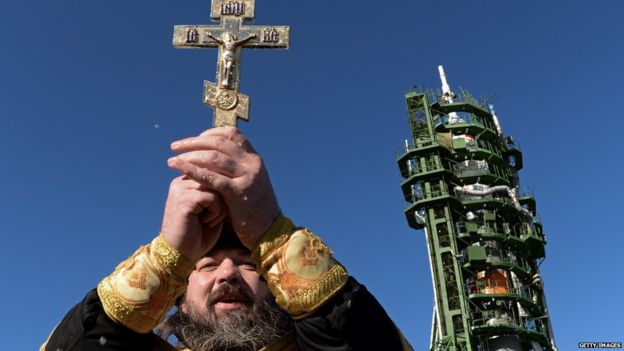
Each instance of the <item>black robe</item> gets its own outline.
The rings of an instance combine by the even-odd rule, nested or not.
[[[294,334],[298,348],[303,351],[312,350],[342,351],[349,350],[412,350],[382,307],[371,293],[351,276],[346,285],[339,293],[311,315],[303,319],[294,321]],[[145,334],[139,334],[110,319],[104,311],[96,290],[89,291],[84,299],[69,312],[51,334],[44,349],[46,351],[83,351],[142,350],[148,351],[172,349],[162,339],[152,332]]]

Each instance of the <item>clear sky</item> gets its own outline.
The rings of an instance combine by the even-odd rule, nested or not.
[[[409,132],[403,93],[414,84],[438,88],[437,64],[444,64],[451,87],[463,86],[476,97],[495,95],[494,103],[505,133],[514,136],[523,148],[525,165],[520,181],[535,191],[548,242],[542,270],[557,343],[561,350],[575,350],[579,341],[624,341],[622,290],[622,198],[622,129],[624,30],[624,2],[615,0],[577,1],[284,1],[256,0],[256,24],[286,24],[291,26],[291,50],[248,50],[243,53],[241,90],[252,98],[251,122],[241,127],[265,159],[284,213],[321,235],[348,269],[375,294],[417,350],[427,350],[431,321],[432,291],[423,232],[409,229],[404,214],[396,156]],[[168,183],[176,174],[165,166],[171,141],[199,133],[210,126],[212,112],[201,104],[203,79],[214,80],[216,50],[175,50],[171,44],[173,24],[209,24],[210,0],[156,1],[1,0],[0,7],[0,155],[0,248],[1,289],[0,348],[8,350],[36,350],[62,316],[122,260],[158,233]]]

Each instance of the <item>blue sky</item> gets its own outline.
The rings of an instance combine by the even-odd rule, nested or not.
[[[351,272],[374,293],[417,350],[427,349],[432,305],[432,291],[423,233],[409,229],[404,215],[396,156],[409,132],[403,94],[411,85],[440,86],[436,66],[444,63],[451,87],[465,86],[475,97],[495,95],[494,103],[505,133],[514,136],[523,148],[525,164],[520,181],[535,191],[548,243],[542,268],[556,339],[561,350],[574,350],[579,341],[623,341],[621,300],[622,191],[621,114],[624,48],[621,1],[419,1],[385,2],[361,0],[288,2],[257,0],[255,24],[286,24],[291,26],[291,50],[249,50],[243,53],[241,90],[252,98],[251,123],[241,126],[266,161],[284,213],[321,235]],[[210,1],[34,1],[3,0],[0,6],[0,132],[2,170],[0,174],[0,268],[4,279],[0,296],[5,305],[0,330],[4,349],[35,350],[62,316],[122,260],[158,233],[168,183],[176,174],[166,167],[170,141],[197,134],[210,126],[212,112],[201,104],[202,80],[214,80],[216,50],[175,50],[171,44],[173,24],[209,24]]]

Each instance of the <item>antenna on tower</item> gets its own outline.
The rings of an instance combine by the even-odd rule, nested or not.
[[[453,99],[457,97],[457,95],[451,91],[451,89],[448,83],[444,69],[442,65],[438,65],[438,69],[442,85],[442,90],[443,94],[441,98],[444,102],[453,103],[454,101]],[[450,112],[449,114],[448,123],[450,124],[459,123],[460,119],[456,112]]]
[[[438,68],[439,73],[442,84],[442,86],[443,98],[447,100],[449,102],[453,102],[453,100],[456,96],[456,94],[452,92],[448,83],[446,77],[444,69],[442,65],[439,65]]]

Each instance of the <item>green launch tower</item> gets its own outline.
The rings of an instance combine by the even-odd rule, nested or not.
[[[504,136],[493,106],[479,102],[466,91],[452,92],[446,80],[443,68],[439,65],[442,93],[424,89],[407,92],[406,99],[412,142],[406,140],[405,151],[398,159],[402,180],[401,187],[406,203],[405,213],[410,227],[424,230],[427,244],[434,291],[434,307],[430,351],[556,351],[539,265],[545,256],[544,246],[546,242],[532,193],[520,190],[518,172],[523,166],[522,152],[511,136]]]

